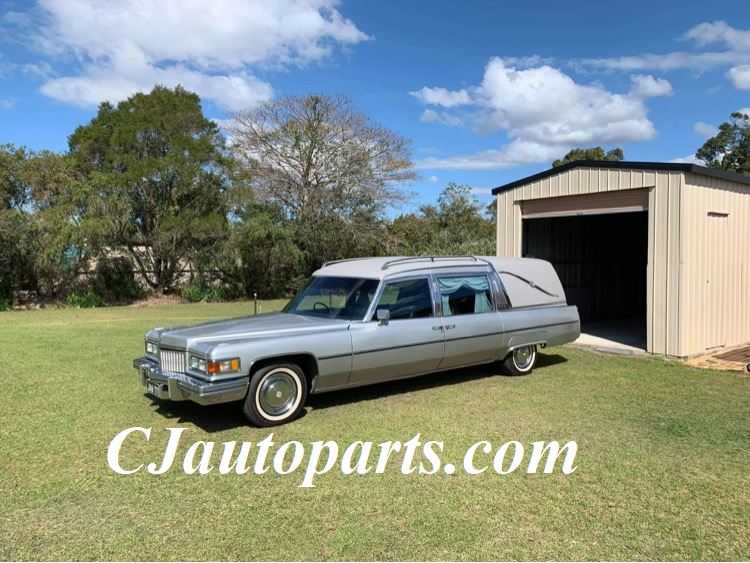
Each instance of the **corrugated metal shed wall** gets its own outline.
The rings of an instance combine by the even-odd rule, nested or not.
[[[574,168],[564,172],[502,192],[498,193],[497,250],[498,255],[521,256],[522,232],[521,202],[525,200],[645,188],[649,188],[649,215],[647,287],[647,350],[654,353],[673,355],[681,355],[679,332],[680,323],[679,290],[680,232],[680,195],[684,174],[679,172],[627,169]]]
[[[687,355],[718,346],[731,346],[750,342],[750,223],[750,187],[730,181],[696,174],[687,174],[683,192],[681,269],[680,282],[682,293],[680,324],[681,342],[680,355]]]
[[[685,174],[678,172],[660,172],[655,174],[656,186],[650,191],[649,204],[649,253],[647,273],[647,296],[650,306],[647,317],[647,350],[653,353],[680,356],[680,306],[679,272],[680,268],[680,196]]]

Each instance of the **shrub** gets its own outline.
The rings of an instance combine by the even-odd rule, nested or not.
[[[0,312],[7,311],[11,310],[11,304],[9,300],[5,298],[0,297]]]
[[[189,302],[215,302],[224,299],[224,293],[220,288],[204,285],[191,284],[184,287],[181,292],[181,295],[183,299]]]
[[[101,259],[97,265],[93,286],[94,291],[108,302],[116,302],[129,301],[142,298],[145,293],[142,286],[136,281],[132,264],[128,259],[121,257]]]
[[[70,308],[95,308],[104,306],[104,300],[97,294],[92,291],[85,292],[87,293],[77,292],[73,292],[68,296],[67,303]]]

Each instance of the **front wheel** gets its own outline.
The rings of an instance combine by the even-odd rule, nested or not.
[[[303,371],[295,364],[273,364],[260,369],[252,375],[248,392],[243,409],[246,418],[259,427],[264,427],[284,424],[294,419],[302,410],[307,394],[307,382]]]
[[[537,349],[536,345],[529,345],[516,348],[502,361],[503,371],[509,375],[526,375],[532,372],[536,362],[537,356]]]

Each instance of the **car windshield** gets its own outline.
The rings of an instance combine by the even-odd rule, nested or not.
[[[379,284],[379,280],[337,277],[315,277],[310,279],[306,285],[287,305],[282,311],[293,314],[348,320],[362,320],[367,312]]]

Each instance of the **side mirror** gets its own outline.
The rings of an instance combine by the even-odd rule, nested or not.
[[[376,319],[380,325],[386,324],[390,317],[390,309],[376,309]]]

